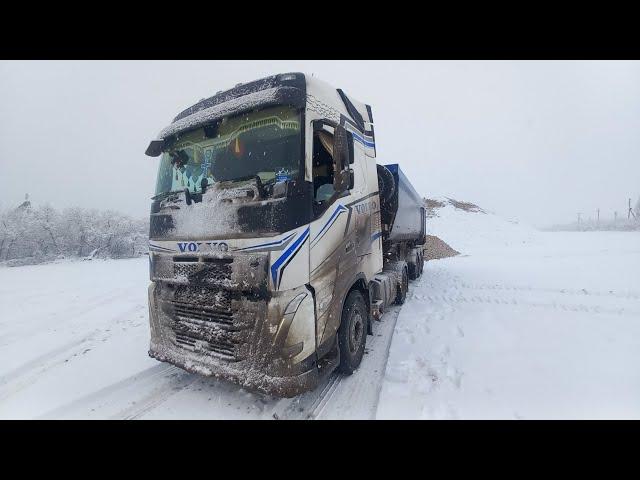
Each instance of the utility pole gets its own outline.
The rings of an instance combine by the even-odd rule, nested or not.
[[[580,225],[581,217],[581,213],[577,213],[577,221],[578,225]]]
[[[600,210],[598,207],[597,212],[597,223],[599,223],[600,214]]]
[[[618,212],[616,211],[614,211],[614,223],[617,222],[617,216]]]

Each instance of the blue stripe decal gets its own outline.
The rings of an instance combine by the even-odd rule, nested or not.
[[[367,146],[373,148],[375,147],[375,142],[371,141],[369,141],[365,138],[362,137],[358,134],[354,132],[351,132],[355,140],[359,141],[361,143],[365,146]]]
[[[382,233],[381,231],[372,235],[371,238],[370,243],[374,243],[372,242],[374,241],[382,235]]]
[[[283,243],[292,237],[296,233],[293,233],[283,239],[277,241],[246,247],[238,249],[235,251],[240,251],[265,247],[276,245],[279,245]]]
[[[309,235],[309,226],[293,243],[273,264],[271,268],[272,279],[275,287],[277,284],[278,270],[281,265],[286,261],[289,256],[295,253],[294,251],[300,247],[302,243]]]
[[[314,238],[312,242],[312,243],[322,235],[332,224],[337,218],[337,217],[340,213],[347,212],[348,210],[349,209],[340,204],[333,213],[327,221],[326,223],[323,227]]]
[[[153,249],[166,252],[176,252],[176,250],[171,249],[155,245],[151,244],[149,244],[149,248],[152,249]]]

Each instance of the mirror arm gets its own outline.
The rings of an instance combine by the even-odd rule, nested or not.
[[[324,130],[324,126],[326,125],[331,127],[335,129],[338,127],[338,124],[328,119],[317,119],[312,121],[313,131],[320,131]]]

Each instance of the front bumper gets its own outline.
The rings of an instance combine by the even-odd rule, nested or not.
[[[236,363],[224,363],[202,354],[187,354],[180,349],[152,342],[149,352],[149,356],[163,362],[167,362],[179,367],[191,373],[214,377],[229,381],[251,390],[279,397],[289,398],[314,389],[319,384],[320,378],[319,372],[314,363],[309,370],[292,376],[276,376],[268,374],[263,370],[251,365]]]
[[[315,341],[315,325],[312,300],[310,295],[295,314],[296,325],[284,320],[286,308],[290,301],[306,291],[305,286],[273,295],[227,290],[209,286],[198,282],[172,283],[157,281],[149,286],[149,298],[151,337],[149,356],[170,363],[190,372],[224,379],[238,384],[248,389],[280,397],[290,397],[315,388],[321,378],[316,360]],[[306,332],[300,326],[308,325]]]

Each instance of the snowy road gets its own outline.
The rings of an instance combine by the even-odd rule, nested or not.
[[[423,277],[414,287],[398,319],[376,418],[469,419],[640,418],[640,232],[588,232],[584,233],[539,233],[523,242],[499,240],[500,250],[495,249],[495,238],[484,247],[477,241],[475,254],[428,262]]]
[[[0,418],[94,418],[98,419],[179,418],[264,418],[374,418],[389,346],[399,308],[394,308],[375,324],[374,336],[369,336],[365,360],[358,374],[345,378],[335,375],[315,391],[293,399],[278,399],[252,393],[229,383],[188,373],[170,365],[157,362],[147,356],[149,337],[146,290],[148,283],[147,257],[133,260],[74,262],[0,269]]]

